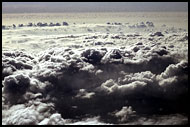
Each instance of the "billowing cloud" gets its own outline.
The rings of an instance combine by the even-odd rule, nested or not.
[[[136,24],[134,29],[139,29],[147,30],[149,33],[119,33],[116,28],[129,28],[123,23],[109,23],[103,26],[99,25],[88,28],[81,26],[81,29],[85,29],[89,32],[96,29],[105,30],[105,28],[110,29],[113,27],[115,33],[101,34],[97,32],[84,35],[61,35],[49,40],[44,41],[42,37],[39,43],[48,44],[48,42],[55,41],[47,49],[32,55],[27,54],[26,51],[12,51],[6,50],[2,52],[2,125],[36,125],[95,124],[187,124],[187,117],[188,105],[186,104],[188,99],[188,71],[187,50],[188,36],[187,32],[174,34],[162,31],[150,30],[157,26],[150,21]],[[66,30],[74,29],[75,25],[68,25]],[[68,45],[60,45],[68,39]],[[48,26],[43,28],[47,31],[51,29]],[[59,25],[55,28],[59,31]],[[176,30],[172,28],[170,32]],[[77,44],[73,43],[77,40]],[[180,50],[179,46],[183,47]],[[133,30],[133,28],[128,29]]]
[[[127,107],[128,106],[123,106],[125,107],[121,107],[123,108],[119,111],[115,113],[115,116],[120,118],[120,121],[123,122],[127,121],[128,119],[128,118],[132,117],[130,116],[135,114],[135,111],[133,111],[131,106]]]
[[[148,98],[157,98],[155,101],[159,108],[166,108],[171,105],[163,106],[161,101],[162,99],[171,100],[175,103],[178,101],[174,99],[183,93],[187,93],[187,87],[185,84],[180,88],[179,83],[184,82],[178,78],[182,78],[187,81],[187,62],[183,61],[176,64],[175,63],[177,61],[168,56],[161,55],[154,50],[150,50],[150,52],[155,52],[150,55],[149,53],[143,54],[139,52],[136,57],[145,57],[141,61],[137,62],[139,60],[132,59],[127,60],[125,53],[130,51],[115,49],[100,50],[98,49],[90,49],[82,51],[76,51],[74,52],[69,49],[58,49],[54,50],[52,49],[39,56],[38,60],[36,59],[37,64],[33,64],[33,67],[29,69],[27,68],[20,69],[15,67],[15,71],[11,74],[3,79],[3,96],[4,100],[2,104],[6,105],[13,104],[7,112],[11,111],[15,104],[20,103],[26,104],[20,109],[13,112],[9,115],[3,115],[3,124],[35,124],[46,125],[65,124],[65,119],[71,118],[71,116],[64,113],[72,113],[77,117],[82,117],[82,114],[95,114],[100,116],[100,119],[104,119],[107,117],[113,117],[118,122],[122,122],[123,123],[128,122],[128,118],[132,117],[131,115],[135,113],[139,114],[143,110],[143,106],[152,106],[151,102]],[[105,96],[108,100],[112,100],[113,97],[118,99],[116,102],[108,101],[107,104],[114,104],[108,108],[106,112],[105,107],[100,107],[103,96]],[[165,62],[167,63],[158,67],[165,71],[160,73],[156,72],[156,65],[155,60]],[[100,108],[96,111],[92,106],[86,106],[89,109],[85,111],[84,104],[89,102],[90,100],[93,106]],[[175,86],[177,92],[170,90],[170,86]],[[55,104],[54,105],[42,103],[44,100]],[[151,112],[151,110],[146,107],[144,111]],[[109,114],[117,110],[114,116]],[[101,112],[104,111],[108,115],[104,116]],[[40,113],[44,113],[44,116],[38,117]],[[23,118],[21,122],[17,122],[20,117]],[[135,97],[140,98],[135,101],[132,99]],[[124,108],[120,109],[115,107],[116,105]],[[125,58],[128,62],[122,63]],[[17,59],[18,63],[23,59]],[[137,107],[141,103],[142,108]],[[173,64],[170,64],[170,60],[174,62]],[[38,101],[36,104],[32,101]],[[131,105],[134,109],[134,112],[131,107]],[[54,111],[54,114],[49,113]],[[122,68],[118,68],[119,65]],[[159,110],[155,112],[161,112]]]

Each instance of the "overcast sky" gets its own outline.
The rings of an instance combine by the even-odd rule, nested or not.
[[[2,7],[2,12],[5,13],[32,13],[51,12],[49,13],[58,12],[121,12],[148,11],[188,11],[188,2],[3,2]]]

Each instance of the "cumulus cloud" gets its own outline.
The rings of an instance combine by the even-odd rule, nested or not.
[[[2,79],[4,79],[4,77],[14,74],[12,73],[18,70],[28,69],[32,69],[32,65],[34,65],[36,61],[35,60],[33,57],[23,52],[16,51],[16,52],[3,51],[2,58]]]
[[[145,71],[145,72],[134,73],[128,74],[125,75],[124,79],[122,79],[120,78],[119,82],[123,84],[131,83],[132,82],[136,81],[140,81],[148,83],[153,83],[153,82],[155,79],[155,74],[154,74],[149,71]]]
[[[24,106],[26,105],[14,105],[16,106],[12,106],[8,111],[2,113],[5,113],[6,117],[4,118],[7,118],[2,120],[2,124],[15,125],[36,125],[38,122],[37,117],[39,114],[34,109],[27,107]]]
[[[156,79],[157,79],[159,86],[161,86],[163,90],[167,96],[165,97],[169,98],[176,99],[179,97],[177,96],[183,95],[185,100],[188,89],[188,73],[187,75],[188,66],[187,61],[181,61],[180,63],[174,64],[169,65],[164,72],[163,72],[159,75],[157,75]]]
[[[84,60],[90,63],[95,64],[101,61],[101,59],[104,55],[105,53],[103,51],[99,52],[101,51],[97,51],[94,49],[89,49],[85,51],[81,54],[85,59]]]
[[[101,63],[104,63],[105,64],[110,62],[111,63],[117,62],[115,63],[120,62],[121,62],[122,54],[121,56],[121,51],[118,49],[112,49],[108,51],[107,52],[104,56],[101,61]]]
[[[188,76],[188,61],[178,61],[172,56],[167,48],[159,48],[148,46],[151,50],[145,50],[145,45],[139,41],[135,46],[128,49],[110,48],[77,49],[73,50],[69,48],[53,48],[43,52],[33,57],[20,52],[7,52],[3,54],[2,71],[4,75],[2,85],[4,86],[2,90],[3,120],[3,124],[7,124],[30,125],[28,124],[40,125],[87,124],[101,124],[112,123],[121,124],[119,123],[132,124],[158,124],[162,119],[161,117],[149,118],[144,118],[140,116],[147,113],[151,116],[162,113],[167,115],[172,113],[185,112],[187,108],[183,105],[187,100],[186,95],[188,92],[187,82]],[[138,118],[136,123],[131,121],[134,118]],[[92,119],[86,119],[87,116],[93,116]],[[134,50],[134,47],[139,47],[138,51]],[[70,124],[68,118],[72,121]],[[182,99],[181,103],[177,103]]]
[[[56,113],[54,114],[52,114],[49,119],[47,118],[46,118],[37,125],[64,125],[65,124],[65,120],[62,118],[60,114]]]
[[[96,94],[93,92],[88,92],[84,89],[80,89],[77,95],[75,96],[78,98],[84,98],[85,100],[85,98],[89,99],[94,95]]]
[[[29,125],[48,124],[52,125],[59,124],[63,124],[64,120],[62,119],[60,114],[57,113],[53,114],[51,113],[54,112],[54,108],[53,104],[50,103],[46,103],[40,102],[42,100],[36,99],[32,100],[31,98],[27,103],[23,104],[19,104],[11,106],[8,108],[4,108],[6,109],[2,110],[3,114],[3,118],[2,123],[6,125],[8,124],[13,125]],[[48,119],[48,123],[43,122],[46,121],[47,121]]]
[[[125,95],[137,92],[143,88],[143,87],[147,85],[146,84],[145,82],[135,81],[127,84],[121,85],[119,85],[112,80],[114,79],[109,79],[111,80],[108,80],[104,83],[101,85],[101,90],[102,90],[109,94],[110,93],[117,93],[118,95],[120,94]]]
[[[131,106],[127,107],[128,106],[123,106],[125,107],[121,107],[123,108],[119,111],[115,113],[115,116],[121,118],[119,119],[122,123],[123,122],[129,121],[128,120],[131,116],[135,114],[135,111],[133,111]]]
[[[12,103],[12,102],[15,103],[19,103],[16,101],[21,101],[22,99],[22,95],[25,94],[25,93],[29,87],[30,83],[30,78],[27,76],[20,74],[16,75],[12,75],[7,77],[6,76],[3,82],[4,87],[3,92],[5,96],[6,99]]]
[[[94,118],[89,118],[76,122],[72,123],[68,123],[68,125],[111,125],[113,124],[105,123],[101,122],[99,119],[99,117],[92,117]]]
[[[181,61],[181,62],[175,65],[176,64],[172,64],[167,67],[165,71],[161,73],[160,77],[161,77],[165,79],[169,77],[174,77],[172,76],[178,75],[179,77],[179,75],[187,73],[187,67],[188,69],[187,64],[188,64],[187,61]]]

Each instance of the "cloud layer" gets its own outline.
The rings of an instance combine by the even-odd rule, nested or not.
[[[103,24],[86,24],[70,23],[68,25],[64,22],[50,24],[45,21],[26,25],[19,22],[19,26],[2,26],[3,37],[2,68],[2,125],[52,125],[101,124],[127,124],[131,125],[157,124],[188,124],[188,95],[188,33],[185,29],[170,27],[163,25],[159,28],[157,23],[149,21],[134,23],[114,22],[110,21]],[[119,17],[121,16],[114,13]]]
[[[68,119],[76,120],[89,117],[98,116],[98,122],[117,124],[127,123],[133,119],[138,118],[137,124],[144,119],[141,114],[158,115],[158,120],[148,119],[147,123],[157,123],[159,120],[159,114],[171,115],[171,114],[184,113],[187,111],[187,106],[183,105],[187,102],[188,84],[187,82],[188,78],[187,69],[188,71],[188,62],[184,60],[182,61],[178,61],[171,55],[167,49],[162,48],[158,49],[152,48],[146,53],[142,53],[145,49],[141,48],[139,43],[134,47],[139,47],[139,51],[134,51],[132,46],[131,50],[106,48],[101,49],[95,48],[79,50],[72,50],[68,48],[56,48],[49,50],[43,52],[37,56],[31,56],[27,55],[23,52],[3,52],[3,90],[3,124],[21,124],[19,125],[36,124],[44,125],[48,124],[52,125],[57,124],[70,124]],[[126,54],[134,54],[133,58],[126,56]],[[89,122],[87,119],[83,121]],[[142,58],[140,60],[135,58]]]

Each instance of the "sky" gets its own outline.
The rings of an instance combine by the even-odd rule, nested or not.
[[[2,5],[2,13],[43,13],[66,12],[140,12],[144,11],[147,12],[160,12],[167,11],[171,12],[180,11],[188,11],[188,2],[3,2]]]

